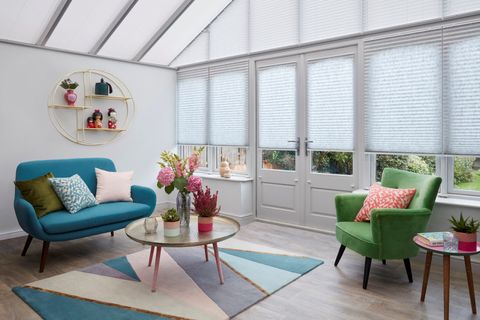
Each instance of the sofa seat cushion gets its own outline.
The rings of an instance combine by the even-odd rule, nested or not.
[[[374,242],[372,233],[371,228],[371,224],[366,222],[337,222],[336,227],[336,236],[338,241],[345,246],[350,249],[364,256],[376,259],[378,259],[380,253],[378,244]]]
[[[39,221],[46,233],[53,234],[58,234],[81,230],[119,222],[141,218],[149,215],[151,211],[150,206],[141,203],[121,202],[111,202],[83,209],[75,214],[71,214],[65,210],[53,212],[39,219]]]

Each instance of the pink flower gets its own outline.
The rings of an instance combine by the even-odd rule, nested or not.
[[[186,188],[189,192],[198,192],[202,187],[202,181],[200,177],[196,176],[191,176],[188,178],[188,182]]]
[[[183,165],[182,167],[182,163],[181,161],[177,161],[175,165],[176,176],[178,177],[182,177],[184,174],[183,169],[184,171]]]
[[[165,167],[161,169],[157,177],[157,179],[162,185],[167,186],[171,184],[174,180],[175,179],[175,175],[173,171],[170,167]]]
[[[192,173],[199,167],[200,163],[199,154],[197,153],[193,153],[188,159],[188,160],[189,171]]]

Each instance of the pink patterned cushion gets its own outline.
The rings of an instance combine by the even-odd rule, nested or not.
[[[357,215],[354,221],[358,222],[365,221],[369,221],[370,217],[371,211],[376,208],[399,208],[404,209],[408,207],[414,195],[415,195],[416,189],[397,189],[384,187],[379,184],[373,184],[370,188],[368,195],[363,204],[363,206]]]

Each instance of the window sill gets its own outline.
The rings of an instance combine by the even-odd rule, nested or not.
[[[222,177],[218,174],[214,174],[202,173],[197,172],[193,174],[204,179],[208,179],[225,181],[234,182],[246,182],[253,181],[254,179],[250,177],[246,176],[237,176],[233,175],[229,178],[226,178]]]

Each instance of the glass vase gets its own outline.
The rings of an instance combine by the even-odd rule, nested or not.
[[[177,214],[179,215],[180,219],[180,226],[186,227],[189,228],[190,216],[191,198],[189,193],[186,193],[178,192],[176,200],[176,204]]]

